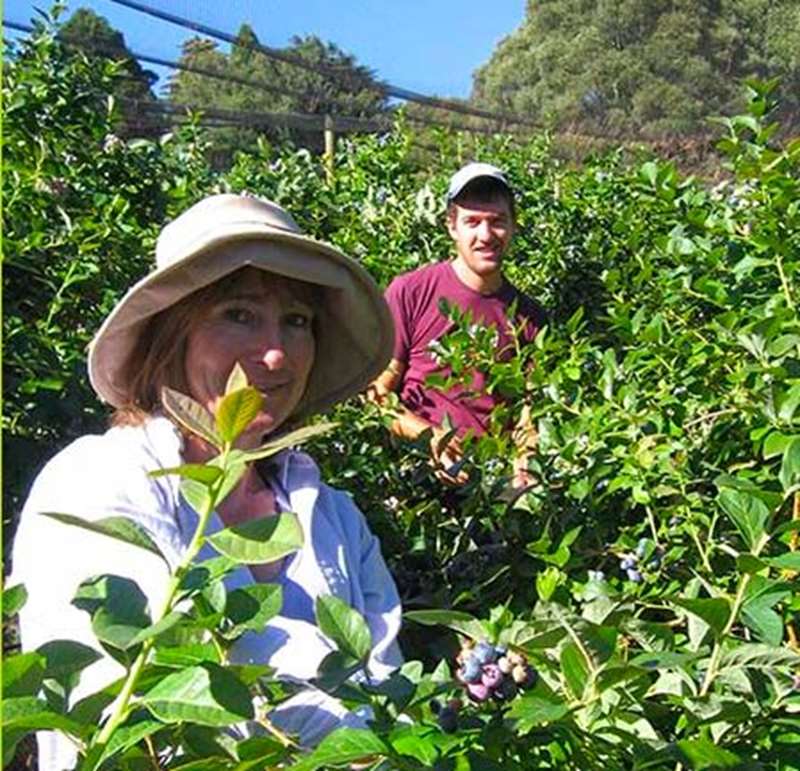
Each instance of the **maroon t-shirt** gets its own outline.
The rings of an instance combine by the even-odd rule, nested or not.
[[[495,294],[484,295],[464,285],[457,276],[450,262],[440,262],[399,276],[392,281],[385,295],[393,316],[396,330],[393,357],[405,363],[406,368],[399,396],[402,403],[414,413],[436,425],[442,425],[447,413],[453,425],[462,433],[471,428],[477,435],[486,431],[490,414],[502,397],[485,392],[486,378],[484,373],[476,371],[470,389],[456,386],[444,392],[425,385],[426,378],[433,374],[451,375],[450,367],[441,367],[429,352],[429,344],[453,330],[453,324],[439,310],[439,301],[443,298],[463,311],[470,310],[474,322],[498,329],[498,357],[502,359],[513,355],[512,339],[508,329],[508,312],[512,303],[516,302],[515,325],[523,325],[523,340],[531,342],[543,324],[543,315],[540,307],[506,280]]]

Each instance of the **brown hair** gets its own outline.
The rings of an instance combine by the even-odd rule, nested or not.
[[[471,202],[489,202],[504,201],[508,206],[512,223],[516,221],[514,196],[509,187],[499,180],[491,177],[477,177],[464,186],[457,196],[448,202],[447,209],[447,219],[455,218],[456,206],[466,206]]]
[[[161,409],[161,391],[166,386],[187,394],[188,388],[184,364],[187,340],[191,329],[213,306],[225,298],[236,285],[242,282],[249,271],[258,271],[261,282],[267,282],[276,275],[253,267],[243,267],[208,286],[201,288],[150,318],[143,327],[136,344],[121,371],[128,386],[126,403],[119,407],[112,416],[112,425],[140,425],[150,416]],[[308,291],[310,304],[316,309],[324,300],[324,291],[321,287],[297,280],[288,279],[301,288],[302,295]],[[318,314],[315,313],[312,328],[316,340]]]

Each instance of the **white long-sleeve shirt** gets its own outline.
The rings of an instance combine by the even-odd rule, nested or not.
[[[90,615],[70,604],[80,583],[88,577],[109,573],[134,579],[147,597],[151,611],[162,603],[169,576],[164,560],[140,548],[41,516],[40,512],[61,512],[92,519],[123,515],[145,527],[173,569],[182,557],[197,526],[198,515],[180,494],[178,476],[150,477],[148,471],[181,465],[182,437],[168,418],[154,417],[141,426],[112,428],[104,434],[79,438],[53,458],[37,477],[22,513],[13,549],[13,573],[9,584],[25,583],[29,599],[19,615],[23,649],[33,650],[51,639],[71,639],[101,650],[92,632]],[[383,678],[403,661],[396,641],[401,619],[401,606],[395,585],[381,555],[379,543],[349,495],[321,483],[317,465],[305,453],[288,451],[276,456],[271,482],[279,509],[297,514],[306,539],[301,549],[287,559],[276,582],[283,586],[283,609],[262,632],[246,632],[231,649],[233,663],[265,663],[275,668],[279,676],[300,680],[310,679],[333,646],[314,623],[314,602],[318,596],[334,595],[365,616],[373,639],[368,665],[371,676]],[[300,734],[303,744],[313,744],[339,724],[358,725],[358,721],[337,702],[318,691],[307,690],[271,714],[272,722],[286,731]],[[75,748],[68,740],[50,732],[38,734],[41,771],[58,771],[75,765]],[[98,690],[125,673],[120,665],[106,655],[83,671],[71,702]],[[228,591],[255,582],[249,569],[243,565],[225,580]],[[224,527],[216,512],[211,518],[207,534]],[[198,559],[215,555],[206,544]]]

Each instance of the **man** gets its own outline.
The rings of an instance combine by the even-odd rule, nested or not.
[[[371,387],[371,397],[381,403],[390,392],[398,393],[401,407],[392,426],[393,434],[413,440],[430,429],[432,455],[441,479],[462,484],[467,476],[459,469],[462,439],[468,432],[478,436],[486,431],[490,414],[501,398],[485,391],[485,374],[476,371],[469,389],[459,386],[442,391],[426,385],[426,379],[432,374],[448,375],[450,369],[439,365],[430,350],[430,344],[451,331],[453,325],[440,310],[441,299],[471,314],[474,322],[497,328],[499,356],[511,356],[510,322],[522,329],[522,341],[531,342],[543,323],[542,310],[503,276],[501,263],[514,235],[515,213],[513,192],[501,169],[485,163],[469,163],[452,176],[447,195],[447,229],[455,245],[456,257],[450,261],[432,264],[394,278],[385,295],[395,320],[396,338],[392,362]],[[530,451],[536,436],[525,415],[514,435],[519,450],[513,484],[517,488],[528,484],[526,451]],[[512,307],[516,309],[514,318],[509,318]]]

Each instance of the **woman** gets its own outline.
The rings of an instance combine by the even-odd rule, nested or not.
[[[211,411],[218,405],[235,362],[264,396],[262,410],[238,443],[243,448],[257,446],[272,434],[362,390],[385,366],[391,354],[393,327],[379,289],[359,265],[331,247],[303,235],[291,217],[275,204],[248,196],[216,195],[199,202],[162,230],[156,249],[157,268],[130,290],[105,321],[89,349],[89,375],[96,393],[116,409],[113,427],[103,435],[81,437],[50,461],[36,480],[22,514],[14,548],[14,581],[25,583],[30,598],[19,615],[23,645],[29,651],[52,639],[72,639],[98,648],[88,614],[70,605],[78,585],[89,576],[109,573],[135,579],[154,608],[166,589],[167,572],[163,562],[146,551],[37,515],[41,512],[64,512],[90,519],[123,515],[145,526],[173,567],[179,562],[195,529],[198,515],[180,494],[177,476],[150,477],[148,471],[208,460],[211,449],[195,436],[184,434],[163,412],[160,399],[164,385],[188,394]],[[226,580],[228,590],[262,580],[279,583],[283,590],[283,612],[262,632],[244,634],[230,652],[233,662],[269,663],[282,676],[304,680],[312,677],[331,646],[314,624],[314,600],[321,595],[337,595],[365,616],[373,636],[369,673],[383,677],[402,661],[396,642],[401,610],[396,588],[363,517],[348,496],[321,483],[317,466],[305,453],[288,451],[250,470],[213,516],[209,532],[282,510],[296,512],[305,533],[304,547],[281,562],[240,568]],[[310,745],[340,723],[355,725],[359,721],[326,695],[308,689],[272,713],[272,722]],[[54,734],[39,734],[41,769],[72,767],[75,761],[74,747]],[[122,668],[107,655],[84,671],[72,702],[122,675]],[[208,546],[200,559],[214,555]]]

